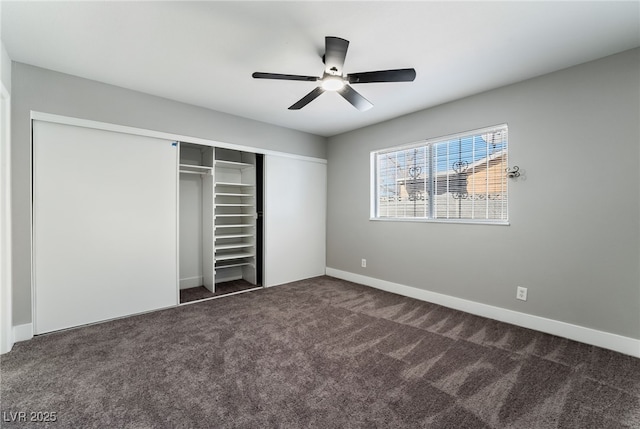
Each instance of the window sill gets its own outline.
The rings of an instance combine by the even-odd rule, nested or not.
[[[459,220],[455,219],[437,219],[415,218],[388,218],[370,217],[369,220],[371,221],[394,222],[408,222],[429,223],[452,224],[467,224],[478,225],[501,226],[509,226],[511,222],[507,221],[490,221],[484,220],[462,219]]]

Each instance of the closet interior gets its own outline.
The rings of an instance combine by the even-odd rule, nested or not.
[[[261,180],[257,180],[257,162],[262,158],[254,153],[181,142],[179,148],[179,279],[181,303],[252,289],[261,286],[261,241],[257,235],[263,230],[258,227],[259,213],[257,202],[261,200]]]

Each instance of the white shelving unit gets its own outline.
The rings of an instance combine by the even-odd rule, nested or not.
[[[256,181],[255,154],[245,152],[216,148],[214,164],[214,259],[215,281],[217,283],[233,280],[244,279],[256,285]]]

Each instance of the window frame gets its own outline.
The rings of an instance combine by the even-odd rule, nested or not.
[[[432,147],[439,143],[443,143],[452,140],[487,133],[502,128],[506,129],[507,137],[506,142],[507,166],[509,161],[509,132],[507,123],[503,123],[495,125],[436,137],[401,145],[374,150],[370,152],[370,213],[369,220],[373,221],[392,222],[411,222],[457,224],[490,225],[497,225],[506,226],[510,225],[509,206],[509,180],[505,180],[505,192],[507,196],[505,212],[507,219],[478,219],[464,218],[460,219],[450,218],[424,217],[380,217],[378,214],[378,166],[377,159],[380,154],[395,152],[430,146]],[[431,215],[434,210],[430,210]]]

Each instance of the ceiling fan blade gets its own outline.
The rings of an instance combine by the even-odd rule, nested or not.
[[[349,74],[347,77],[348,82],[352,84],[382,82],[409,82],[415,80],[416,74],[415,69],[411,68],[404,69],[400,69],[366,72]]]
[[[345,85],[344,88],[338,91],[337,92],[356,108],[361,111],[366,111],[373,107],[373,104],[371,103],[365,98],[356,91],[349,85]]]
[[[254,72],[252,75],[253,78],[260,79],[273,79],[282,80],[305,81],[315,81],[319,80],[319,77],[311,76],[294,75],[284,74],[271,73],[259,72]]]
[[[306,95],[287,109],[292,110],[298,110],[305,106],[315,99],[325,91],[322,87],[319,86]]]
[[[345,60],[349,43],[347,40],[337,37],[327,36],[325,39],[325,49],[324,62],[326,66],[326,72],[330,74],[337,74],[341,75]]]

